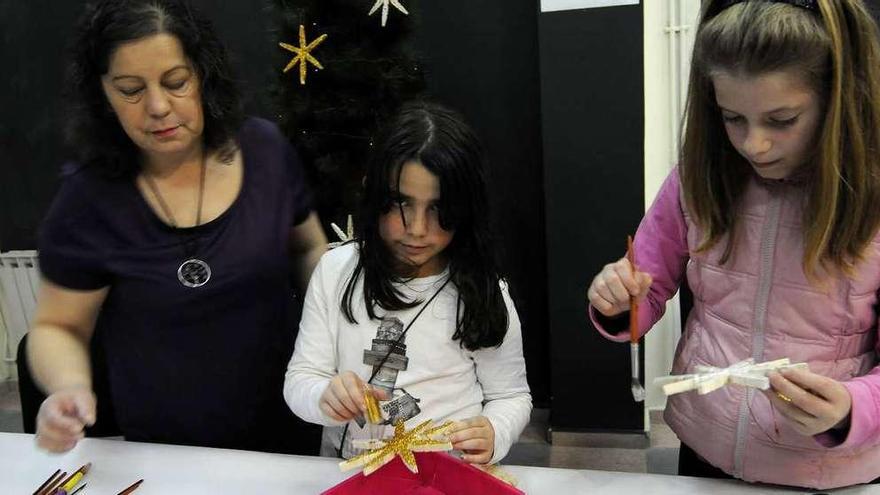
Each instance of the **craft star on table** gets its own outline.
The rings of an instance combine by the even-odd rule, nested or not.
[[[413,452],[435,452],[452,450],[452,445],[446,437],[453,424],[449,421],[439,426],[432,426],[432,420],[427,420],[407,432],[402,421],[396,423],[393,437],[384,439],[354,440],[353,447],[364,449],[370,449],[370,451],[354,457],[339,464],[340,470],[345,471],[363,466],[363,475],[369,475],[391,461],[395,456],[399,456],[403,462],[412,473],[419,473]]]
[[[323,34],[312,42],[307,44],[304,24],[299,26],[299,47],[294,46],[284,42],[278,43],[281,47],[296,54],[283,70],[284,74],[299,63],[300,81],[301,85],[305,85],[308,63],[311,63],[319,69],[323,69],[321,63],[310,54],[314,49],[327,38],[327,34]]]
[[[706,366],[695,366],[696,373],[683,375],[673,375],[654,379],[654,383],[661,386],[667,396],[695,389],[702,395],[718,389],[729,383],[766,390],[770,387],[767,374],[774,371],[778,372],[788,369],[808,369],[807,363],[796,363],[792,364],[788,358],[755,364],[753,359],[748,359],[734,364],[725,368]]]
[[[408,12],[400,2],[400,0],[376,0],[376,2],[370,11],[368,15],[371,16],[378,10],[381,5],[382,9],[382,16],[381,23],[382,27],[385,27],[387,22],[390,6],[393,6],[403,14],[408,15]]]

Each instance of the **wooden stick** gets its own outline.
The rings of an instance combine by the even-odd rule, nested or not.
[[[61,470],[59,469],[58,469],[36,489],[33,495],[39,495],[48,484],[59,474]]]
[[[43,491],[39,492],[39,495],[46,495],[51,494],[54,490],[60,486],[60,482],[67,476],[67,472],[62,472],[59,476],[45,487]]]
[[[129,494],[139,487],[142,482],[143,484],[144,479],[141,479],[131,485],[120,492],[116,495],[127,495]]]

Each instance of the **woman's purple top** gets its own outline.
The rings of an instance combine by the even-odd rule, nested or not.
[[[110,287],[94,331],[106,355],[112,405],[122,434],[131,440],[263,450],[283,450],[285,431],[295,420],[282,399],[283,374],[293,348],[297,323],[291,319],[293,297],[288,241],[291,228],[304,221],[311,211],[311,198],[306,187],[303,168],[295,152],[273,123],[252,117],[243,124],[238,136],[245,170],[239,196],[222,216],[198,227],[179,229],[165,225],[147,204],[132,179],[106,179],[88,167],[66,166],[63,183],[41,228],[38,259],[44,278],[68,289],[89,290]],[[177,269],[186,258],[188,241],[196,256],[211,267],[210,281],[198,288],[185,287],[178,279]]]

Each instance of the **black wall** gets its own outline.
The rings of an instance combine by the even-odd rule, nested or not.
[[[0,250],[32,249],[35,229],[56,188],[55,176],[64,154],[61,148],[61,93],[64,84],[63,49],[72,30],[71,21],[81,9],[79,2],[59,2],[51,0],[32,0],[25,2],[1,0],[0,7],[0,61],[3,65],[0,80]]]
[[[540,58],[548,268],[549,325],[551,336],[551,376],[552,380],[551,427],[555,430],[617,429],[642,431],[643,427],[643,406],[633,402],[630,391],[629,346],[608,342],[594,330],[586,315],[586,289],[592,277],[607,263],[624,255],[627,235],[634,232],[643,213],[644,163],[643,33],[641,5],[542,13],[540,17]]]
[[[471,0],[421,0],[417,19],[418,49],[425,62],[429,89],[437,98],[452,105],[462,112],[484,140],[490,159],[490,189],[495,227],[513,294],[521,318],[529,381],[536,405],[546,407],[549,399],[549,382],[545,239],[544,234],[544,195],[542,171],[537,23],[538,9],[536,0],[495,0],[475,2]]]
[[[495,224],[512,289],[522,320],[529,378],[536,404],[546,406],[549,400],[549,382],[546,278],[538,64],[537,0],[496,0],[477,2],[464,0],[413,0],[410,20],[393,11],[388,22],[416,22],[414,41],[427,70],[429,89],[437,98],[463,112],[484,140],[491,160],[491,187]],[[56,189],[59,166],[68,156],[61,143],[60,126],[63,82],[64,50],[85,0],[0,0],[0,59],[5,70],[0,83],[0,249],[34,249],[36,229]],[[268,1],[226,0],[192,0],[209,15],[228,46],[242,82],[248,111],[271,119],[274,114],[270,90],[282,68],[277,41],[272,32],[276,24]]]

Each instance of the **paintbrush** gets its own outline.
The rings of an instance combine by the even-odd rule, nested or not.
[[[633,397],[636,402],[640,402],[644,401],[646,393],[644,388],[640,382],[639,350],[638,302],[635,295],[630,295],[630,320],[629,324],[630,328],[631,362],[631,389]],[[636,267],[632,236],[628,236],[627,243],[627,258],[630,263],[633,276],[636,277]]]

